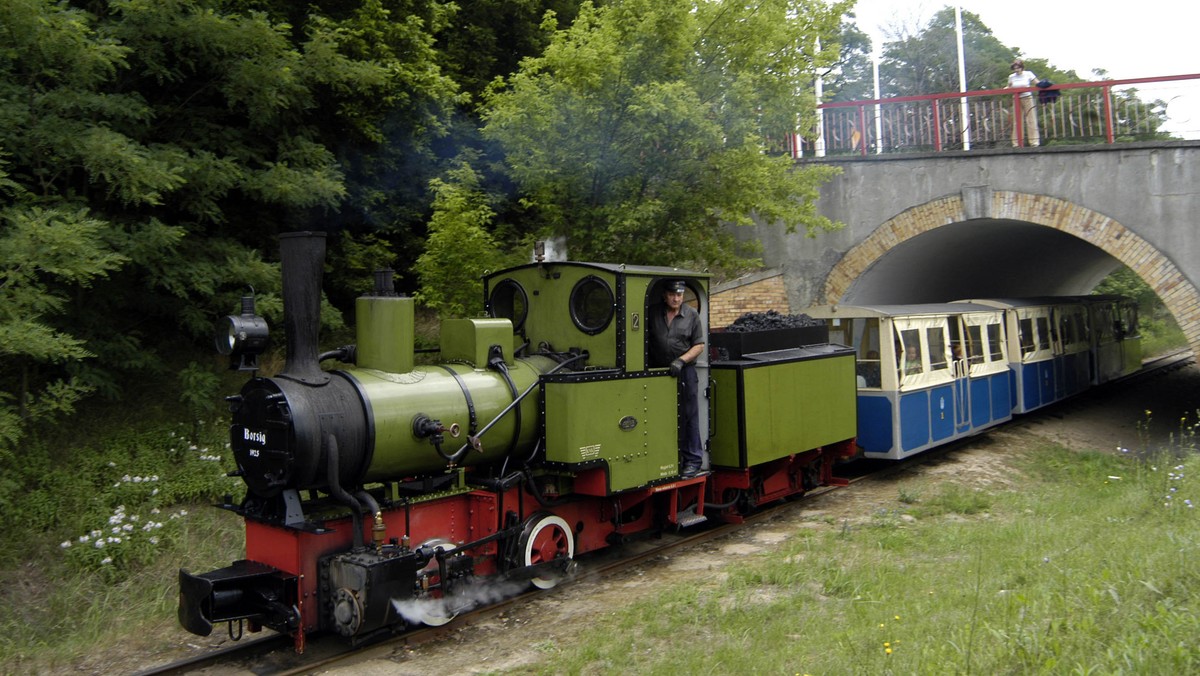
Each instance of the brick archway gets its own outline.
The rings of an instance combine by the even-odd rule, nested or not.
[[[1128,266],[1153,289],[1181,327],[1194,355],[1200,360],[1200,293],[1169,259],[1138,235],[1110,217],[1055,197],[1007,191],[995,191],[990,193],[989,218],[1025,222],[1056,229],[1090,243]],[[884,223],[862,242],[852,248],[836,263],[826,279],[825,296],[828,302],[835,302],[843,297],[855,280],[891,249],[902,242],[945,225],[968,221],[963,195],[952,195],[911,208]]]

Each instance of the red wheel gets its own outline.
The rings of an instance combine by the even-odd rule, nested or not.
[[[563,558],[573,559],[574,549],[574,542],[571,530],[565,520],[558,516],[546,514],[532,516],[525,528],[520,543],[523,554],[522,564],[526,566],[531,566]],[[530,579],[535,586],[542,589],[548,589],[556,586],[561,579],[562,575],[548,575]]]

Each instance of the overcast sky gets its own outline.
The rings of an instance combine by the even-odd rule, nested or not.
[[[1084,79],[1094,79],[1093,69],[1106,69],[1108,78],[1119,79],[1200,73],[1200,3],[1195,0],[1145,0],[1127,3],[1085,3],[1068,0],[963,0],[958,6],[977,15],[1003,44],[1018,48],[1024,57],[1045,59],[1062,70],[1072,69]],[[905,25],[918,29],[924,27],[937,10],[955,3],[923,0],[858,0],[855,11],[859,28],[871,36],[876,49],[884,40],[888,26]],[[1171,120],[1167,128],[1200,139],[1200,80],[1192,80],[1152,89],[1147,84],[1140,87],[1148,96],[1169,101],[1168,112]],[[980,85],[968,84],[968,88],[977,89]]]

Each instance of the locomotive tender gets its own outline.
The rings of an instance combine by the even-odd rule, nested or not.
[[[735,522],[754,506],[834,482],[833,463],[854,453],[856,428],[855,353],[828,343],[825,327],[734,335],[712,334],[710,350],[697,363],[708,401],[701,408],[707,458],[703,474],[683,479],[677,460],[677,387],[667,369],[647,368],[647,313],[669,280],[682,280],[708,328],[707,275],[670,268],[539,261],[485,277],[486,317],[443,321],[439,364],[421,367],[414,362],[413,299],[394,294],[388,273],[376,273],[376,290],[356,301],[356,344],[318,354],[318,319],[325,236],[321,233],[291,233],[281,238],[287,359],[281,374],[253,376],[231,402],[230,443],[247,492],[240,504],[222,505],[245,518],[246,558],[205,574],[180,571],[179,621],[190,632],[207,636],[219,622],[290,633],[301,651],[310,632],[335,632],[355,642],[412,624],[444,624],[463,609],[528,585],[552,587],[571,571],[574,557],[632,538],[716,518]],[[240,316],[228,317],[218,345],[236,368],[253,372],[268,332],[247,298]],[[335,371],[320,368],[330,358],[347,365]]]

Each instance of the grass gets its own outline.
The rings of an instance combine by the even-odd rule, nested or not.
[[[95,673],[118,673],[132,670],[114,665],[109,661],[132,655],[148,663],[169,662],[169,658],[153,659],[164,647],[163,636],[180,637],[176,616],[178,569],[207,570],[222,566],[241,556],[244,539],[241,521],[229,514],[198,505],[180,523],[176,542],[163,548],[160,556],[126,575],[115,578],[102,572],[81,572],[53,545],[31,553],[27,562],[6,568],[2,573],[6,582],[0,605],[0,673],[59,673],[90,665]],[[113,645],[121,646],[114,654],[108,652]]]
[[[0,506],[9,524],[0,561],[0,674],[60,672],[91,663],[96,673],[130,671],[110,664],[124,655],[145,661],[164,648],[163,636],[181,636],[176,617],[178,567],[208,571],[242,556],[244,540],[240,519],[207,506],[226,493],[238,496],[242,483],[225,475],[233,466],[225,424],[166,424],[155,421],[165,417],[151,402],[145,407],[102,407],[24,445],[19,461],[2,468]]]
[[[1165,314],[1164,318],[1156,320],[1146,319],[1141,323],[1142,349],[1144,355],[1149,356],[1164,354],[1187,346],[1187,340],[1182,330],[1171,315]]]
[[[773,553],[742,562],[723,579],[683,585],[596,621],[574,644],[558,646],[538,673],[746,674],[1196,673],[1200,666],[1200,517],[1190,504],[1200,500],[1200,458],[1166,453],[1148,461],[1116,455],[1080,454],[1055,446],[1024,454],[1017,462],[1021,490],[977,491],[965,486],[906,488],[896,501],[897,509],[872,515],[853,527],[804,532]]]

